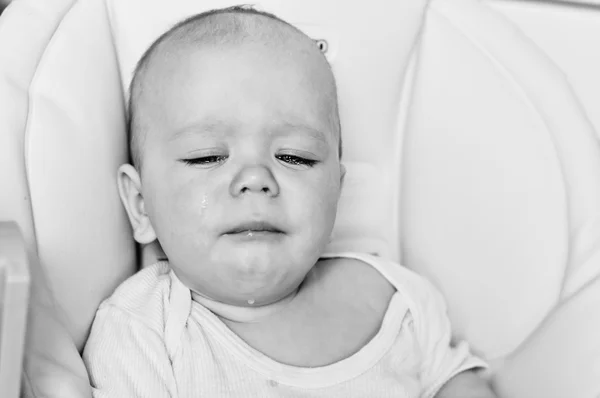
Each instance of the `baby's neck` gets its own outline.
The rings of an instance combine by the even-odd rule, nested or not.
[[[203,306],[208,309],[216,315],[229,321],[243,323],[255,323],[275,314],[287,307],[296,296],[299,288],[295,288],[291,293],[280,299],[270,304],[255,306],[252,300],[248,301],[249,306],[240,306],[223,303],[209,298],[192,291],[192,299]]]

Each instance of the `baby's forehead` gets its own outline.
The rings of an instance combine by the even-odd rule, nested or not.
[[[230,13],[217,13],[202,17],[192,18],[177,25],[158,39],[155,48],[150,48],[149,52],[162,53],[168,53],[175,51],[192,52],[202,46],[214,46],[218,47],[233,46],[241,46],[247,44],[263,44],[273,48],[279,47],[288,49],[303,47],[309,48],[317,54],[321,53],[314,41],[299,30],[286,22],[268,14],[248,14],[236,12]]]
[[[319,63],[322,69],[328,69],[329,65],[312,40],[295,28],[280,21],[259,15],[216,14],[199,20],[181,24],[159,38],[147,51],[140,61],[134,73],[130,89],[130,108],[136,108],[145,93],[154,91],[161,82],[175,76],[174,71],[181,73],[180,65],[182,61],[192,65],[198,59],[209,60],[217,60],[223,52],[232,49],[236,50],[256,46],[264,46],[280,60],[292,58],[292,54],[311,53],[299,62],[295,59],[295,64],[306,63]]]

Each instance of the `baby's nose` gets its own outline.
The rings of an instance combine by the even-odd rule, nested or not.
[[[279,195],[279,187],[270,169],[261,165],[254,165],[252,166],[244,167],[235,177],[230,187],[230,194],[235,197],[251,192],[258,193],[263,193],[271,197]]]

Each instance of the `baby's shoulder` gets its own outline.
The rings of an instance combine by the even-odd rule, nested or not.
[[[338,255],[326,255],[320,261],[320,272],[328,288],[347,289],[354,291],[357,297],[368,297],[368,299],[388,302],[392,295],[397,292],[401,295],[403,300],[413,313],[419,313],[432,304],[443,305],[443,300],[439,291],[430,281],[413,271],[393,261],[371,255],[356,253],[345,253]]]
[[[333,256],[322,258],[318,263],[320,278],[320,283],[329,291],[338,292],[352,298],[359,298],[366,301],[372,308],[386,308],[396,290],[395,286],[372,264],[371,259],[360,258],[362,256]]]
[[[153,328],[162,324],[162,320],[164,313],[164,307],[169,297],[171,283],[170,272],[170,268],[167,262],[158,262],[139,271],[121,283],[110,297],[103,301],[98,310],[99,313],[109,311],[116,311],[127,317],[139,320],[143,323]]]

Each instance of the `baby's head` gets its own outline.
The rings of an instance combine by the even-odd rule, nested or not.
[[[137,241],[146,244],[158,239],[175,273],[191,290],[218,301],[240,306],[252,299],[258,305],[277,301],[296,288],[324,250],[333,227],[344,174],[341,158],[341,137],[335,81],[328,63],[314,41],[295,28],[271,15],[244,8],[230,8],[200,14],[177,25],[154,43],[139,63],[131,86],[130,105],[130,140],[133,165],[123,165],[119,172],[119,189]]]

